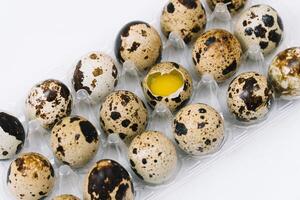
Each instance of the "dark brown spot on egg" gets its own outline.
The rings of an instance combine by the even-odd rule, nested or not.
[[[193,9],[197,8],[197,4],[196,0],[179,0],[179,4],[180,3],[185,6],[185,7],[189,9]]]
[[[223,75],[226,75],[235,71],[236,71],[237,67],[237,63],[235,59],[229,66],[225,68],[222,72]]]
[[[263,22],[266,27],[272,27],[274,24],[274,20],[273,16],[266,14],[262,16],[262,20]]]
[[[174,4],[173,3],[169,3],[167,6],[167,12],[169,13],[173,13],[175,10]]]
[[[115,111],[111,112],[111,113],[110,117],[114,120],[116,120],[120,118],[121,116],[122,115],[118,112]]]
[[[175,133],[179,136],[184,135],[186,135],[188,131],[185,125],[186,124],[181,123],[176,120],[174,120],[175,129]]]
[[[83,134],[85,138],[85,139],[88,143],[97,142],[98,140],[98,134],[96,128],[88,121],[80,121],[79,124],[81,131]]]
[[[269,32],[268,39],[276,44],[276,46],[278,46],[281,40],[281,36],[282,38],[281,34],[279,34],[278,35],[277,30],[272,30]]]
[[[254,33],[256,37],[265,38],[266,38],[266,35],[267,31],[261,24],[259,25],[254,28]]]

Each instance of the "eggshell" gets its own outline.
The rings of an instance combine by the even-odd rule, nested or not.
[[[54,170],[49,160],[42,155],[37,153],[26,153],[21,155],[11,163],[7,175],[7,183],[8,187],[13,195],[14,195],[16,199],[21,200],[37,200],[42,199],[48,196],[52,189],[54,185],[55,177]]]
[[[70,115],[72,106],[72,97],[69,90],[67,86],[58,80],[48,79],[34,86],[30,91],[27,97],[26,102],[26,111],[30,120],[38,120],[44,128],[50,129],[61,119],[66,116]]]

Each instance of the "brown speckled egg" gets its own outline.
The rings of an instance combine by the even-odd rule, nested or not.
[[[242,52],[241,46],[239,42],[234,35],[224,30],[220,29],[214,29],[206,32],[201,35],[197,40],[194,45],[192,52],[193,61],[196,69],[201,76],[204,74],[209,74],[213,76],[217,82],[222,82],[233,76],[239,68],[241,62]]]
[[[253,72],[247,72],[239,75],[230,83],[227,94],[227,102],[229,110],[236,118],[237,120],[245,122],[249,122],[258,120],[264,118],[268,113],[271,108],[272,102],[273,104],[274,97],[272,89],[268,86],[267,79],[263,76],[257,73]]]
[[[168,38],[171,31],[179,35],[183,39],[186,44],[188,44],[196,39],[201,33],[205,29],[207,21],[206,13],[200,1],[196,0],[191,0],[187,1],[183,0],[170,0],[167,5],[163,9],[160,21],[163,34]]]
[[[189,154],[194,155],[203,155],[212,153],[219,149],[222,142],[224,138],[224,123],[223,119],[219,113],[213,108],[205,104],[199,104],[195,104],[189,105],[181,109],[176,115],[173,122],[173,132],[176,142],[182,150]]]
[[[144,103],[138,96],[131,92],[123,90],[119,90],[114,92],[107,96],[100,109],[100,123],[102,128],[105,133],[110,134],[114,133],[119,135],[121,139],[126,140],[124,139],[129,139],[138,134],[144,131],[147,125],[148,121],[148,112]]]
[[[172,142],[166,137],[162,133],[154,131],[147,131],[139,135],[134,138],[128,150],[128,156],[130,163],[132,169],[138,177],[148,183],[154,184],[158,184],[168,180],[173,173],[176,168],[177,162],[177,154],[174,146]]]
[[[73,86],[76,92],[81,89],[86,90],[93,102],[98,103],[105,97],[112,92],[117,84],[118,75],[118,71],[113,59],[109,56],[100,52],[91,52],[81,58],[78,62],[75,68],[73,76]]]
[[[161,102],[168,106],[168,107],[172,112],[184,106],[189,100],[192,94],[193,85],[191,76],[185,68],[178,64],[173,62],[162,62],[154,66],[153,66],[144,79],[142,83],[143,90],[146,98],[150,106],[154,108],[157,104]]]
[[[72,97],[69,90],[67,86],[60,81],[56,80],[49,79],[42,82],[34,86],[29,93],[26,102],[26,109],[28,116],[30,120],[37,119],[41,124],[44,128],[51,129],[55,124],[57,122],[64,117],[70,115],[72,106]]]
[[[300,47],[294,47],[285,50],[281,52],[275,57],[270,66],[268,74],[268,77],[277,94],[282,97],[287,98],[295,98],[300,96]]]
[[[96,153],[99,147],[99,137],[96,129],[91,122],[86,119],[82,117],[76,116],[70,117],[65,117],[54,126],[51,133],[51,147],[53,152],[57,159],[65,164],[69,165],[75,168],[83,167],[86,163],[92,159]]]
[[[119,62],[123,63],[129,60],[133,62],[139,70],[146,70],[151,67],[156,63],[160,61],[161,57],[162,49],[162,42],[160,37],[157,31],[151,26],[147,22],[135,21],[127,24],[123,27],[117,36],[115,44],[115,54]]]
[[[72,195],[63,194],[65,195],[61,195],[54,198],[51,200],[81,200],[77,197]]]
[[[247,0],[207,0],[207,2],[209,6],[213,11],[218,3],[222,3],[226,4],[226,5],[228,9],[231,14],[234,14],[241,10],[243,7],[244,9],[245,3],[246,5]]]
[[[283,33],[284,29],[282,21],[276,10],[271,7],[267,5],[255,5],[250,8],[243,13],[240,17],[236,24],[235,29],[235,34],[241,43],[244,49],[245,50],[249,49],[253,44],[259,46],[262,51],[265,55],[270,53],[278,46],[281,41],[283,37]]]
[[[41,155],[37,153],[26,153],[21,155],[15,160],[11,164],[8,171],[7,178],[7,183],[8,187],[13,195],[19,200],[36,200],[43,199],[48,196],[52,189],[54,185],[55,176],[53,167],[52,166],[48,159]]]
[[[134,189],[133,184],[131,178],[129,174],[124,167],[115,161],[106,159],[105,160],[101,160],[96,163],[91,169],[85,178],[83,195],[85,200],[109,200],[107,199],[114,200],[134,200]]]
[[[4,112],[0,112],[0,160],[9,159],[11,158],[21,151],[25,141],[25,131],[23,126],[19,119],[9,114]]]

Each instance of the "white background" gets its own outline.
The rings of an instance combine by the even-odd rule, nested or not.
[[[51,78],[50,74],[58,73],[62,77],[79,57],[92,50],[101,50],[109,53],[116,34],[122,25],[132,20],[141,19],[151,23],[157,18],[162,7],[162,0],[114,0],[110,1],[98,0],[54,0],[48,1],[34,0],[0,0],[0,91],[0,109],[9,109],[22,99],[33,84],[46,78]],[[168,200],[180,199],[184,200],[191,199],[220,200],[258,200],[267,199],[278,200],[287,199],[292,200],[300,199],[300,125],[299,118],[300,104],[298,104],[293,111],[289,112],[283,120],[278,120],[273,124],[259,131],[232,152],[216,162],[203,173],[190,179],[186,184],[175,190],[163,199]],[[287,33],[294,37],[294,46],[300,45],[300,14],[299,10],[300,0],[269,0],[268,3],[277,9],[283,17],[287,29]]]

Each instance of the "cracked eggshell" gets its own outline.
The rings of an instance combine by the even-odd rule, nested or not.
[[[26,102],[26,110],[30,121],[35,119],[39,121],[41,125],[45,128],[50,129],[60,120],[64,117],[70,115],[72,106],[72,97],[70,91],[66,85],[58,80],[48,79],[34,86],[30,91],[27,97]]]
[[[126,61],[132,61],[136,65],[137,69],[142,71],[148,69],[161,60],[162,48],[162,42],[160,36],[154,27],[150,26],[148,23],[139,21],[134,21],[125,25],[120,31],[117,36],[115,44],[115,54],[120,63],[124,63]]]
[[[180,0],[170,0],[164,8],[160,19],[161,29],[164,35],[168,38],[170,33],[173,32],[180,36],[186,44],[188,44],[196,39],[206,27],[207,19],[205,10],[199,0],[192,0],[188,1]]]
[[[98,133],[96,129],[93,124],[86,119],[82,117],[78,116],[73,116],[71,117],[65,117],[54,126],[51,132],[51,147],[54,154],[57,159],[65,164],[72,166],[70,167],[78,168],[82,167],[90,161],[96,154],[100,144]]]
[[[7,176],[7,183],[8,187],[13,195],[19,200],[37,200],[42,199],[48,196],[52,189],[54,185],[55,177],[54,170],[49,160],[42,155],[37,153],[26,153],[20,155],[17,159],[12,162],[9,168]]]
[[[0,160],[6,159],[10,159],[11,158],[21,151],[25,141],[25,131],[23,126],[19,119],[11,115],[4,112],[0,112]]]
[[[174,146],[172,142],[161,133],[154,131],[147,131],[139,135],[134,138],[128,150],[128,157],[132,169],[138,177],[148,183],[153,184],[160,184],[169,179],[175,170],[177,165],[177,154]]]
[[[113,59],[109,56],[100,52],[91,52],[80,59],[77,64],[73,76],[73,86],[76,92],[81,89],[86,90],[93,102],[98,103],[105,97],[112,92],[117,84],[118,80],[118,71]]]
[[[238,69],[241,63],[242,53],[241,45],[234,35],[229,32],[225,30],[219,29],[214,29],[206,32],[201,35],[197,40],[194,45],[192,52],[192,56],[196,71],[201,75],[208,74],[212,75],[217,82],[222,82],[228,79],[234,75]]]
[[[146,128],[148,121],[148,112],[146,107],[144,103],[138,96],[131,92],[123,90],[119,90],[114,92],[107,96],[100,109],[100,124],[103,130],[107,134],[118,134],[122,140],[131,138],[138,134],[142,133]]]
[[[255,72],[247,72],[239,75],[230,83],[227,94],[227,103],[229,111],[234,115],[237,120],[244,122],[251,122],[259,120],[264,118],[269,112],[271,108],[274,98],[273,91],[269,86],[266,78],[263,76]]]
[[[199,104],[192,104],[185,107],[180,110],[176,115],[173,122],[173,132],[176,142],[182,150],[189,154],[194,155],[203,155],[213,153],[217,151],[220,147],[224,139],[224,121],[220,114],[213,108],[205,104]]]
[[[180,108],[187,104],[191,97],[193,88],[192,78],[186,69],[180,65],[176,63],[172,62],[162,62],[152,67],[143,80],[142,85],[144,94],[149,105],[153,108],[159,103],[161,102],[165,104],[171,111],[175,111]],[[160,73],[161,75],[170,73],[175,70],[175,71],[180,73],[182,77],[183,81],[183,85],[177,91],[172,94],[168,96],[159,96],[154,94],[150,89],[148,85],[148,81],[149,77],[150,76],[157,73]]]
[[[227,7],[228,11],[232,14],[235,14],[242,9],[243,9],[247,1],[248,0],[207,0],[207,4],[208,4],[211,10],[214,10],[217,4],[219,3],[223,3],[227,5]]]
[[[61,195],[54,198],[51,200],[81,200],[77,197],[72,195],[63,194],[65,195]]]
[[[268,73],[268,78],[272,86],[277,94],[281,97],[291,99],[300,96],[300,47],[294,47],[285,50],[281,52],[275,57],[270,66]]]
[[[257,45],[265,55],[271,53],[274,49],[278,47],[282,39],[284,29],[282,21],[279,15],[275,9],[267,5],[260,4],[262,5],[257,5],[253,6],[244,12],[240,17],[237,22],[235,26],[235,34],[241,43],[245,51],[250,48],[249,47],[253,45]]]
[[[85,200],[103,199],[104,200],[108,199],[115,200],[134,200],[134,189],[131,177],[124,167],[115,161],[107,159],[103,160],[99,160],[91,169],[85,178],[84,185],[84,193],[83,195]]]

